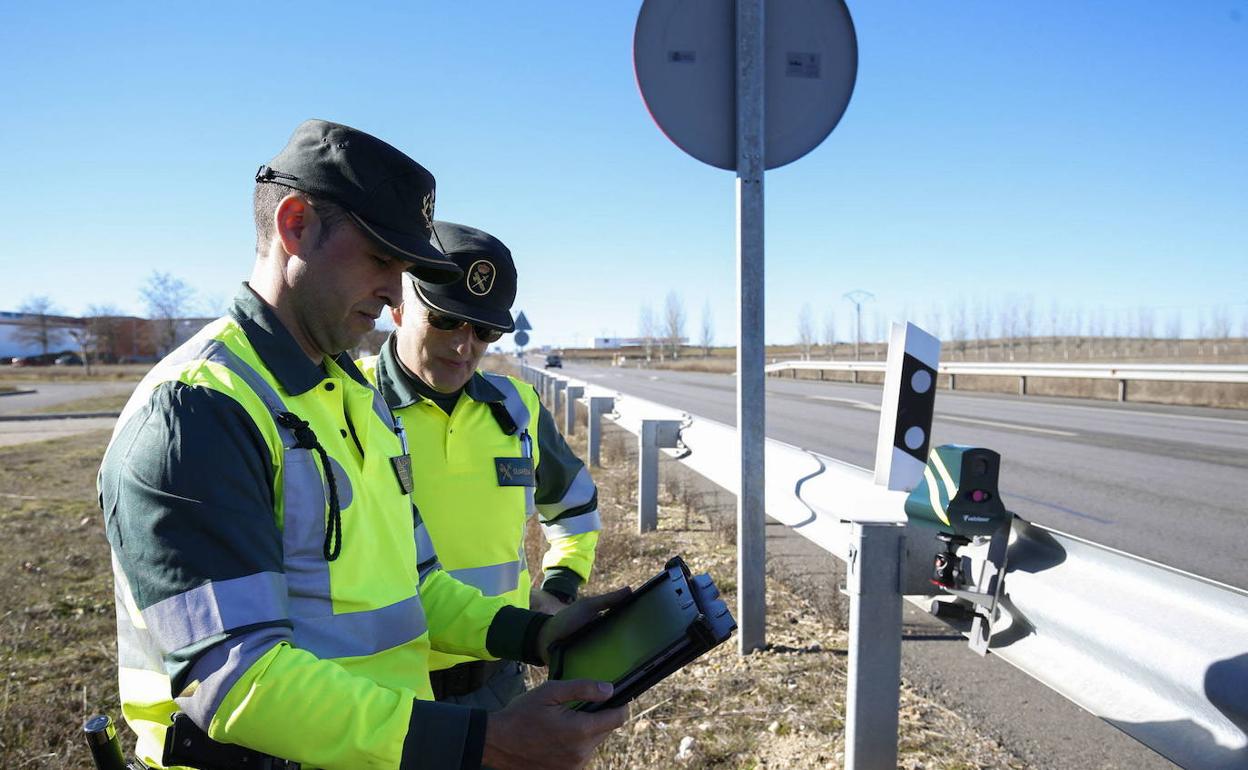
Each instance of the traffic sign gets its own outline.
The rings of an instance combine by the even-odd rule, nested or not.
[[[533,330],[522,310],[520,311],[515,320],[515,329],[521,332]]]
[[[727,170],[738,170],[737,122],[736,3],[719,0],[643,0],[634,34],[634,65],[637,82],[649,112],[664,134],[686,153],[710,165]],[[857,42],[852,20],[843,0],[765,0],[764,83],[765,169],[777,168],[798,159],[819,145],[839,122],[849,102],[857,72]]]
[[[523,330],[517,330],[513,338],[517,346],[522,348],[526,346],[529,341],[529,336],[527,332]]]

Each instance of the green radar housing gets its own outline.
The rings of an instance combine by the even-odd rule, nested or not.
[[[936,447],[931,452],[919,484],[907,497],[904,508],[908,517],[928,523],[950,534],[965,537],[990,536],[1012,517],[1001,501],[998,489],[1000,455],[995,451],[980,447],[948,444]]]

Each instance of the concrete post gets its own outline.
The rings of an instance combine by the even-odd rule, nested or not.
[[[550,410],[552,414],[557,414],[561,411],[564,395],[565,388],[567,387],[567,381],[562,379],[557,379],[553,384],[553,391],[554,395],[552,401],[552,409]]]
[[[566,389],[566,396],[564,422],[564,432],[566,436],[573,436],[575,429],[576,401],[584,395],[584,386],[578,386],[568,385]]]
[[[660,447],[676,447],[679,437],[680,422],[675,420],[643,419],[638,439],[638,532],[645,533],[657,529],[658,463]]]
[[[1120,380],[1118,383],[1118,402],[1124,402],[1127,400],[1127,380]]]
[[[1026,376],[1019,376],[1018,381],[1018,396],[1026,396]]]
[[[614,409],[614,398],[607,396],[591,396],[589,400],[588,419],[588,447],[589,463],[591,467],[601,467],[601,461],[600,454],[602,430],[602,419],[603,415]]]
[[[853,523],[847,568],[847,592],[850,597],[850,630],[846,711],[846,770],[894,770],[897,766],[897,752],[902,618],[901,567],[905,530],[902,525]]]

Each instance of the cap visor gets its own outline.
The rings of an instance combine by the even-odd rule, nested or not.
[[[510,333],[514,331],[514,320],[508,310],[489,309],[471,305],[450,298],[428,293],[417,283],[415,288],[418,296],[425,305],[439,313],[480,325]]]
[[[462,269],[424,238],[415,234],[402,232],[387,228],[368,222],[353,212],[347,211],[353,219],[369,237],[385,249],[387,253],[411,263],[408,271],[420,279],[436,284],[451,283],[463,275]]]

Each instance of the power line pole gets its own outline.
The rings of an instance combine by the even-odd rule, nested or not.
[[[861,307],[864,302],[874,300],[874,294],[861,289],[848,292],[842,296],[855,306],[856,317],[855,350],[855,360],[861,360],[860,348],[861,338]]]

